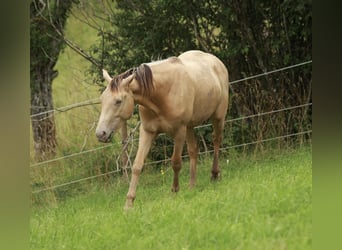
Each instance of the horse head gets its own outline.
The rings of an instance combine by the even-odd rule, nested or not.
[[[108,83],[107,87],[101,95],[100,99],[101,101],[101,112],[96,130],[96,135],[99,141],[104,142],[109,142],[112,134],[116,132],[122,125],[124,121],[128,120],[132,115],[134,108],[134,103],[133,94],[129,87],[130,82],[132,81],[134,77],[133,70],[130,70],[116,77],[112,78],[109,75],[106,70],[103,70],[103,76]]]

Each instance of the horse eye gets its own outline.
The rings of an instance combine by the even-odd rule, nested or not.
[[[119,106],[120,104],[121,106],[122,100],[119,99],[115,101],[115,105]]]

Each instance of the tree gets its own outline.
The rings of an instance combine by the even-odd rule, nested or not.
[[[59,54],[65,45],[62,34],[65,26],[68,13],[74,1],[72,0],[33,0],[30,4],[30,77],[31,99],[31,122],[33,135],[35,155],[37,160],[45,159],[55,154],[57,143],[54,116],[53,111],[52,86],[52,82],[58,73],[54,68],[58,59]]]

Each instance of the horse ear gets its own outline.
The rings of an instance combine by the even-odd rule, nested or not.
[[[104,68],[103,71],[102,69],[104,79],[109,83],[113,80],[112,79],[108,73]]]
[[[132,75],[130,75],[124,79],[123,79],[122,83],[122,87],[123,85],[126,89],[130,87],[128,86],[130,86],[132,81],[133,81],[134,77],[135,77],[133,73]]]

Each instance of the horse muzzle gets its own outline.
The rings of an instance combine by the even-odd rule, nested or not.
[[[111,142],[110,141],[113,134],[113,131],[109,132],[109,133],[103,130],[98,130],[100,131],[96,131],[96,135],[99,141],[105,143]]]

